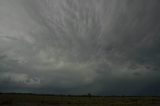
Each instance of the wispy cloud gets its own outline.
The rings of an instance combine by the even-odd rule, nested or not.
[[[81,94],[91,92],[96,94],[113,95],[120,95],[124,94],[129,95],[159,95],[160,91],[156,89],[158,85],[160,73],[159,74],[160,54],[159,44],[160,39],[159,32],[160,27],[159,0],[143,0],[139,1],[135,0],[86,0],[85,1],[79,0],[12,0],[1,0],[0,3],[0,78],[0,90],[11,91],[20,91],[21,87],[25,87],[24,92],[28,91],[46,93],[62,93]],[[153,89],[148,89],[151,85]],[[156,91],[154,92],[154,87]]]

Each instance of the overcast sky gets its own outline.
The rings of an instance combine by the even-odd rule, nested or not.
[[[84,94],[91,93],[97,95],[160,95],[160,0],[0,0],[0,92],[22,92],[41,93],[64,94]]]

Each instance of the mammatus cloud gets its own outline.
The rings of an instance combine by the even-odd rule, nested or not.
[[[160,37],[159,33],[160,23],[159,7],[160,3],[158,0],[150,1],[152,0],[143,0],[139,1],[135,0],[85,0],[86,1],[78,0],[9,0],[1,0],[0,3],[0,78],[0,90],[7,92],[11,91],[20,92],[48,93],[61,94],[83,94],[90,93],[104,95],[160,95],[159,87],[160,75],[159,69],[160,59],[160,51],[159,47]]]

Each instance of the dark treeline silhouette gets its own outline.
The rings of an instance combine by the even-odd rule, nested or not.
[[[104,96],[100,95],[94,95],[90,93],[81,95],[77,95],[65,94],[47,94],[33,93],[22,93],[14,92],[10,92],[4,93],[6,92],[0,92],[0,95],[3,95],[1,94],[6,95],[30,95],[43,96],[63,96],[76,97],[160,97],[160,96],[140,96],[142,95],[138,96],[134,96],[120,95],[104,95],[106,96],[102,95]]]

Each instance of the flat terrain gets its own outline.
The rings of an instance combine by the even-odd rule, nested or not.
[[[0,94],[0,106],[160,106],[160,97],[135,97],[117,96],[104,96],[106,97],[100,96],[60,96],[42,95],[24,94],[13,94],[9,93],[11,94]]]

